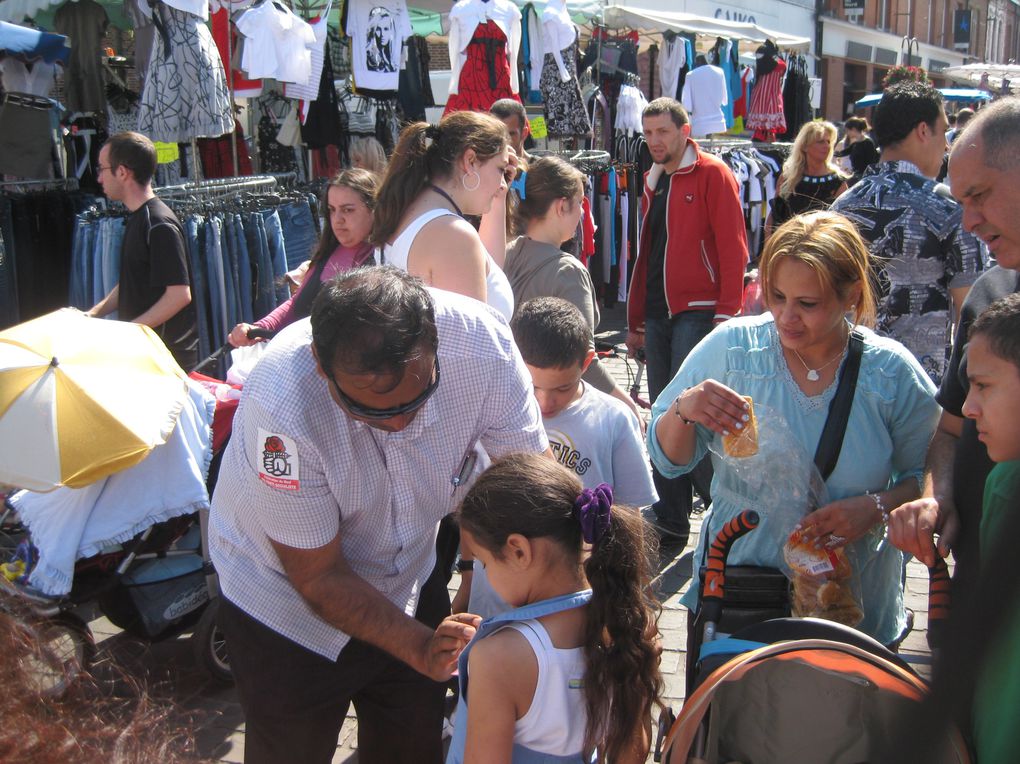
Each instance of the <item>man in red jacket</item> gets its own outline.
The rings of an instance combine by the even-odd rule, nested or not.
[[[638,255],[634,265],[628,300],[628,348],[632,355],[644,346],[647,360],[649,392],[653,401],[677,372],[690,350],[719,323],[739,314],[744,274],[748,259],[744,218],[737,181],[726,164],[691,141],[689,117],[681,103],[665,96],[649,103],[642,115],[643,132],[654,163],[646,175],[643,196],[643,216]],[[687,543],[693,486],[708,504],[712,465],[707,457],[690,475],[670,480],[654,472],[659,501],[653,508],[662,543],[673,548]]]

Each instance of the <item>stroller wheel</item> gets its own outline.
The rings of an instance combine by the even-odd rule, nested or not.
[[[205,607],[192,635],[194,655],[198,664],[211,674],[216,681],[224,683],[232,683],[233,679],[226,647],[225,638],[217,623],[217,615],[219,604],[219,597],[213,597]]]
[[[95,659],[96,649],[93,635],[85,622],[71,613],[61,613],[37,625],[40,647],[40,651],[31,661],[28,672],[35,682],[39,692],[46,697],[56,698],[62,696],[81,674],[89,669]]]

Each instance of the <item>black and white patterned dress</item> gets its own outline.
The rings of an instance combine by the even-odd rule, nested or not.
[[[198,16],[158,2],[153,10],[156,32],[148,72],[139,105],[138,130],[153,141],[172,142],[186,142],[198,137],[217,137],[234,129],[230,98],[222,63],[209,30]]]
[[[540,81],[540,91],[542,95],[547,129],[550,136],[586,136],[591,134],[592,127],[583,102],[577,77],[576,60],[577,39],[573,43],[561,51],[562,60],[571,77],[567,82],[563,82],[556,62],[552,53],[546,51]]]

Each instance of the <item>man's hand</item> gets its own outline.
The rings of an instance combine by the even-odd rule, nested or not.
[[[628,352],[628,357],[634,358],[639,350],[645,346],[645,337],[644,332],[636,332],[628,331],[626,339],[626,345]]]
[[[474,636],[482,620],[481,616],[465,613],[459,613],[448,617],[441,622],[429,640],[423,645],[421,665],[413,668],[432,679],[441,682],[450,678],[456,668],[459,655]]]
[[[913,555],[930,568],[936,563],[936,554],[944,558],[948,555],[959,533],[959,517],[952,503],[928,497],[902,504],[891,512],[888,530],[889,541],[903,552]],[[937,547],[934,538],[934,534],[939,534]]]

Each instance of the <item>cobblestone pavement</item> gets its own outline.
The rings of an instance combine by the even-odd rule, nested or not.
[[[233,689],[217,684],[196,664],[189,635],[151,645],[141,643],[121,632],[101,617],[91,623],[102,653],[124,665],[130,672],[147,677],[160,695],[169,695],[188,714],[197,734],[199,754],[225,762],[243,762],[244,728],[243,717]],[[692,536],[688,547],[679,555],[661,557],[656,582],[662,604],[659,626],[663,641],[662,669],[665,679],[665,702],[677,713],[683,702],[686,634],[686,611],[678,601],[689,585],[692,567],[692,554],[701,526],[701,518],[697,516],[692,519]],[[907,606],[914,610],[916,616],[913,630],[902,645],[901,654],[922,676],[930,676],[930,654],[926,643],[927,613],[927,570],[913,560],[907,567]],[[599,338],[622,346],[624,339],[624,310],[622,304],[604,311]],[[342,731],[334,762],[357,763],[355,718],[351,709]],[[630,381],[626,364],[622,359],[607,359],[607,363],[618,383],[626,389]],[[456,574],[451,586],[455,592],[458,581]],[[646,386],[641,393],[647,397]]]

